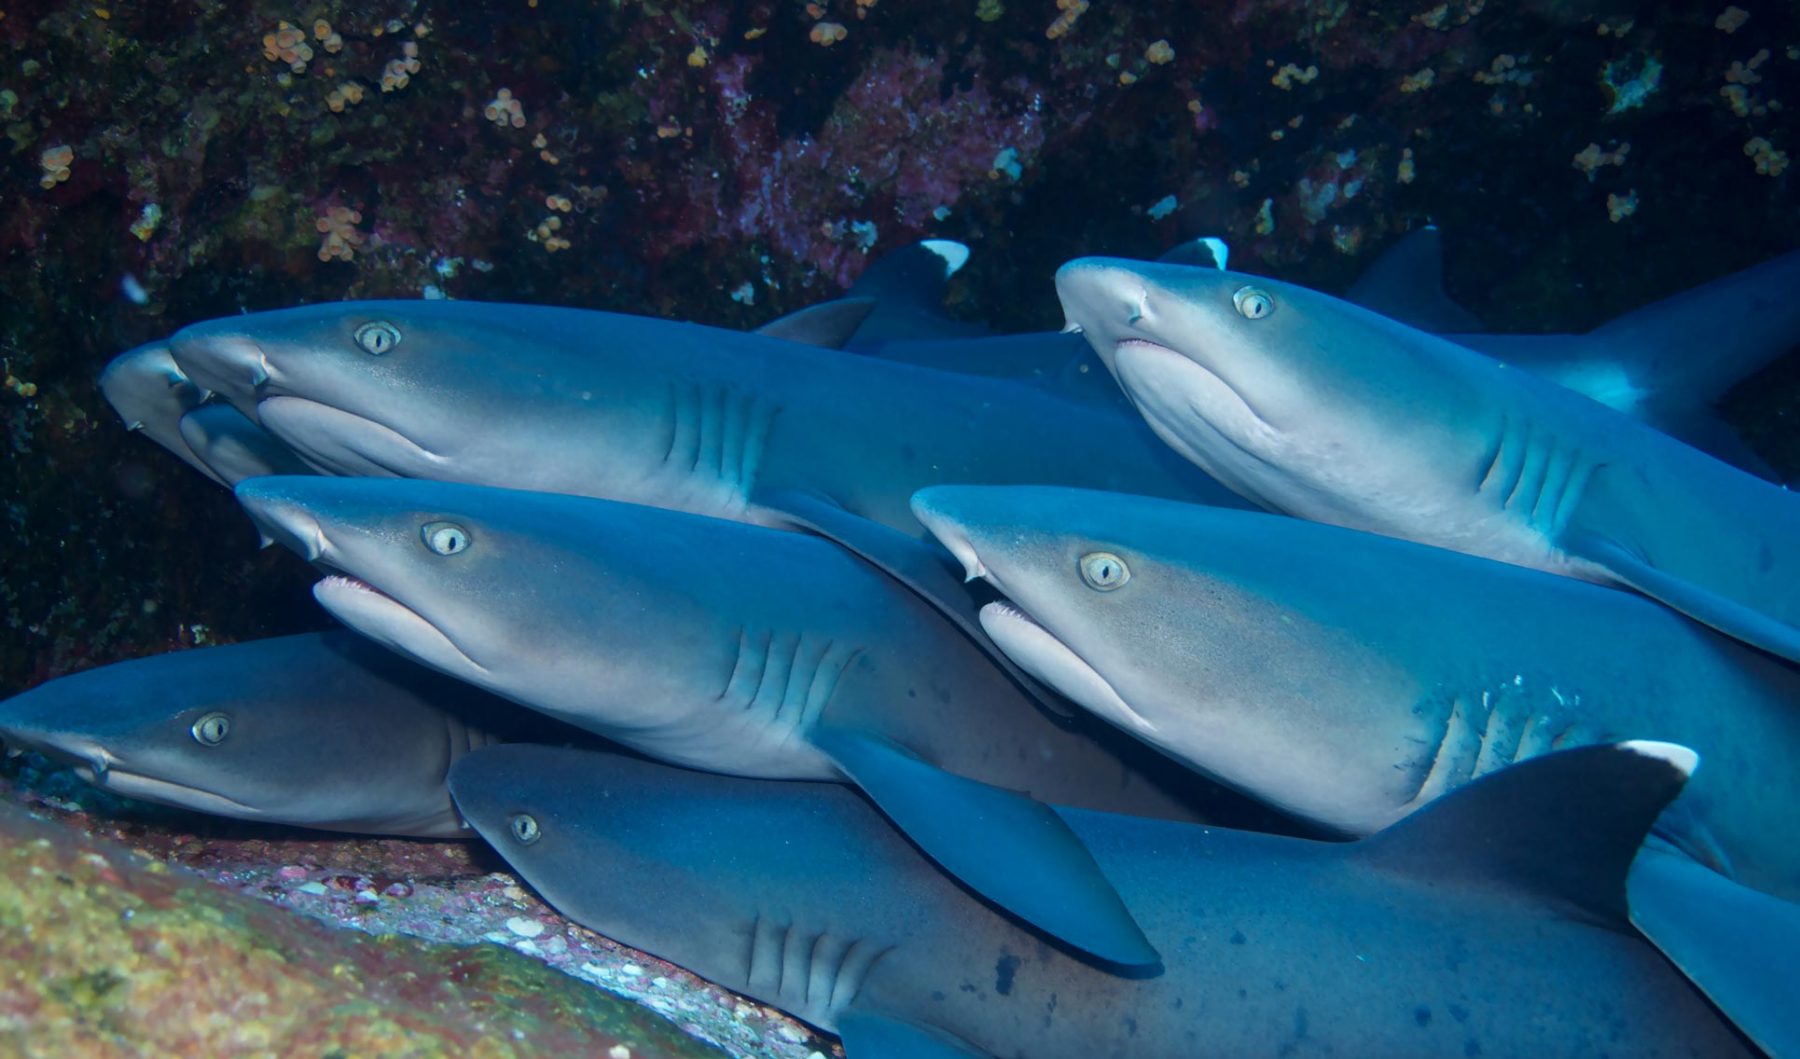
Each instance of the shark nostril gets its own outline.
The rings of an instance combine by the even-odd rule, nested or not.
[[[1132,300],[1127,303],[1126,320],[1127,326],[1134,326],[1148,316],[1147,291],[1139,291]]]

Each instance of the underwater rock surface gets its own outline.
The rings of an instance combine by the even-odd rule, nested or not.
[[[33,1056],[134,1054],[467,1056],[494,1059],[577,1055],[623,1059],[764,1056],[804,1059],[830,1049],[793,1021],[560,919],[475,843],[333,838],[295,830],[216,821],[109,797],[34,755],[21,755],[0,769],[0,1053]]]

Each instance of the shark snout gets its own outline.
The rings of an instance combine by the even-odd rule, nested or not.
[[[929,487],[914,494],[910,504],[913,514],[951,554],[962,565],[967,580],[972,581],[989,575],[967,529],[954,515],[956,487]]]
[[[302,486],[312,480],[304,477],[273,476],[248,479],[235,486],[234,495],[252,520],[266,537],[289,548],[310,561],[318,561],[327,553],[329,547],[322,524],[302,494]]]
[[[0,716],[0,742],[4,743],[9,754],[15,751],[33,751],[55,761],[75,768],[85,781],[101,786],[116,757],[99,740],[45,720],[35,722]]]
[[[1080,258],[1064,264],[1056,273],[1056,289],[1068,322],[1087,336],[1096,353],[1108,364],[1118,343],[1132,337],[1141,337],[1144,330],[1154,324],[1156,315],[1150,285],[1141,273],[1141,263],[1105,258]]]
[[[168,341],[175,363],[195,385],[222,396],[254,419],[257,397],[273,376],[265,349],[255,338],[232,326],[231,319],[196,324],[179,331]]]

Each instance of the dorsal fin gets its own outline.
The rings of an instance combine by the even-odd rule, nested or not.
[[[1627,920],[1626,875],[1657,815],[1679,794],[1698,761],[1693,750],[1667,743],[1633,741],[1561,751],[1498,770],[1445,796],[1355,846],[1353,855],[1380,869],[1432,880],[1488,881],[1529,892],[1621,924]]]
[[[874,298],[875,310],[858,330],[851,344],[854,348],[870,348],[885,342],[966,337],[986,333],[986,327],[950,319],[944,309],[948,279],[963,267],[970,255],[968,246],[951,240],[928,239],[903,246],[872,261],[850,287],[849,296]]]
[[[875,307],[875,299],[870,297],[846,297],[813,305],[777,318],[755,329],[756,334],[820,347],[842,349]]]
[[[1178,244],[1157,258],[1157,262],[1223,270],[1228,267],[1229,251],[1227,243],[1218,237],[1202,236]]]
[[[922,240],[899,248],[873,260],[851,285],[850,296],[870,297],[886,302],[907,303],[941,312],[946,282],[969,260],[970,252],[966,245],[950,240]]]
[[[1409,233],[1375,260],[1344,296],[1346,300],[1416,328],[1435,333],[1475,332],[1484,329],[1480,320],[1450,299],[1443,286],[1443,250],[1438,228],[1429,225]]]

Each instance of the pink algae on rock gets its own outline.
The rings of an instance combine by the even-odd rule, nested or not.
[[[35,818],[20,808],[0,803],[0,1054],[38,1056],[183,1055],[364,1055],[498,1059],[543,1055],[715,1056],[723,1054],[632,1003],[604,994],[500,946],[450,946],[342,931],[225,889],[183,870]]]

